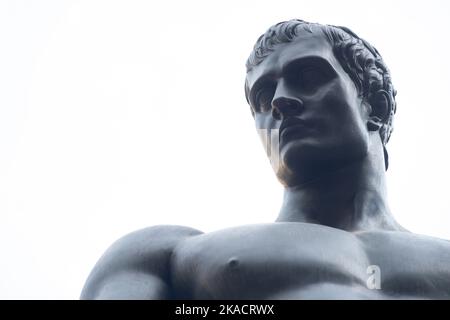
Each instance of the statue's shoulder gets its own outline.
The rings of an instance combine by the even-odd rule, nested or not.
[[[131,242],[132,245],[135,245],[134,241],[145,242],[151,240],[153,244],[157,245],[158,244],[167,244],[182,238],[198,235],[203,233],[202,231],[189,227],[185,226],[175,225],[157,225],[137,230],[130,233],[117,240],[116,243],[126,243]]]
[[[148,289],[146,294],[139,293],[137,296],[151,296],[160,297],[165,296],[161,293],[166,291],[167,269],[171,254],[175,246],[187,238],[202,234],[201,231],[188,227],[172,225],[159,225],[138,230],[130,233],[117,240],[109,247],[96,264],[90,274],[87,280],[81,296],[84,299],[90,299],[102,297],[116,297],[123,298],[122,294],[127,294],[131,297],[135,297],[129,292],[137,290],[136,286],[129,290],[130,283],[139,278],[142,284],[147,283],[152,290]]]
[[[136,263],[136,260],[146,260],[151,257],[154,260],[164,259],[166,256],[170,255],[174,247],[181,241],[190,237],[202,234],[202,232],[193,228],[175,225],[157,225],[132,232],[124,236],[113,243],[109,249],[105,252],[104,256],[109,256],[118,262],[117,260],[122,260]]]

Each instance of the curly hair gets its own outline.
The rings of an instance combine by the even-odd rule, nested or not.
[[[396,111],[396,104],[395,100],[396,92],[392,84],[390,72],[378,51],[366,41],[358,36],[348,28],[330,25],[324,25],[316,23],[312,23],[297,19],[293,19],[275,24],[259,37],[246,63],[247,73],[255,66],[259,64],[272,52],[273,52],[278,44],[287,43],[293,41],[300,32],[306,32],[313,33],[317,30],[321,31],[332,46],[334,54],[341,65],[353,81],[358,91],[359,96],[370,104],[372,98],[378,91],[383,91],[387,97],[391,106],[389,115],[384,119],[379,132],[384,148],[385,167],[388,168],[388,155],[386,149],[386,145],[390,137],[393,130],[393,118]]]

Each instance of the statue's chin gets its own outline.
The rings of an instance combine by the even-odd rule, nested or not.
[[[279,156],[279,163],[278,168],[273,168],[277,176],[282,179],[289,176],[304,176],[312,173],[316,168],[319,163],[323,162],[325,155],[320,152],[320,149],[300,141],[295,141],[281,148]]]
[[[299,157],[298,158],[280,159],[280,163],[278,167],[273,169],[278,179],[283,186],[290,187],[300,185],[306,183],[311,180],[315,179],[319,174],[324,172],[324,168],[320,168],[315,165],[313,165],[313,161]]]
[[[359,161],[364,157],[363,155],[349,154],[346,156],[342,155],[337,157],[336,153],[326,152],[327,151],[311,148],[307,148],[310,150],[300,152],[300,150],[290,149],[281,153],[278,166],[273,168],[278,179],[283,185],[288,187],[301,185],[317,179],[328,174]]]

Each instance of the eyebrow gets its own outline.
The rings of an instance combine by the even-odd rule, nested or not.
[[[321,67],[324,71],[331,72],[336,72],[335,68],[333,67],[329,61],[322,57],[318,56],[305,56],[307,57],[303,57],[289,61],[282,66],[282,74],[286,74],[287,70],[293,67],[301,67],[310,65],[315,66]]]
[[[295,58],[287,62],[282,66],[281,71],[282,75],[286,74],[288,70],[294,67],[303,67],[308,65],[317,66],[327,73],[337,73],[334,67],[331,65],[329,61],[322,57],[318,56],[304,56],[306,57]],[[266,83],[276,78],[273,72],[269,72],[260,76],[254,83],[248,94],[249,102],[253,104],[255,90],[259,89],[262,86]]]

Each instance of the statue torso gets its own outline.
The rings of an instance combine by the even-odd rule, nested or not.
[[[300,223],[272,223],[237,227],[191,237],[184,241],[174,248],[171,261],[171,282],[175,297],[191,299],[343,299],[450,298],[450,242],[429,237],[403,232],[379,231],[352,233],[320,225]]]

